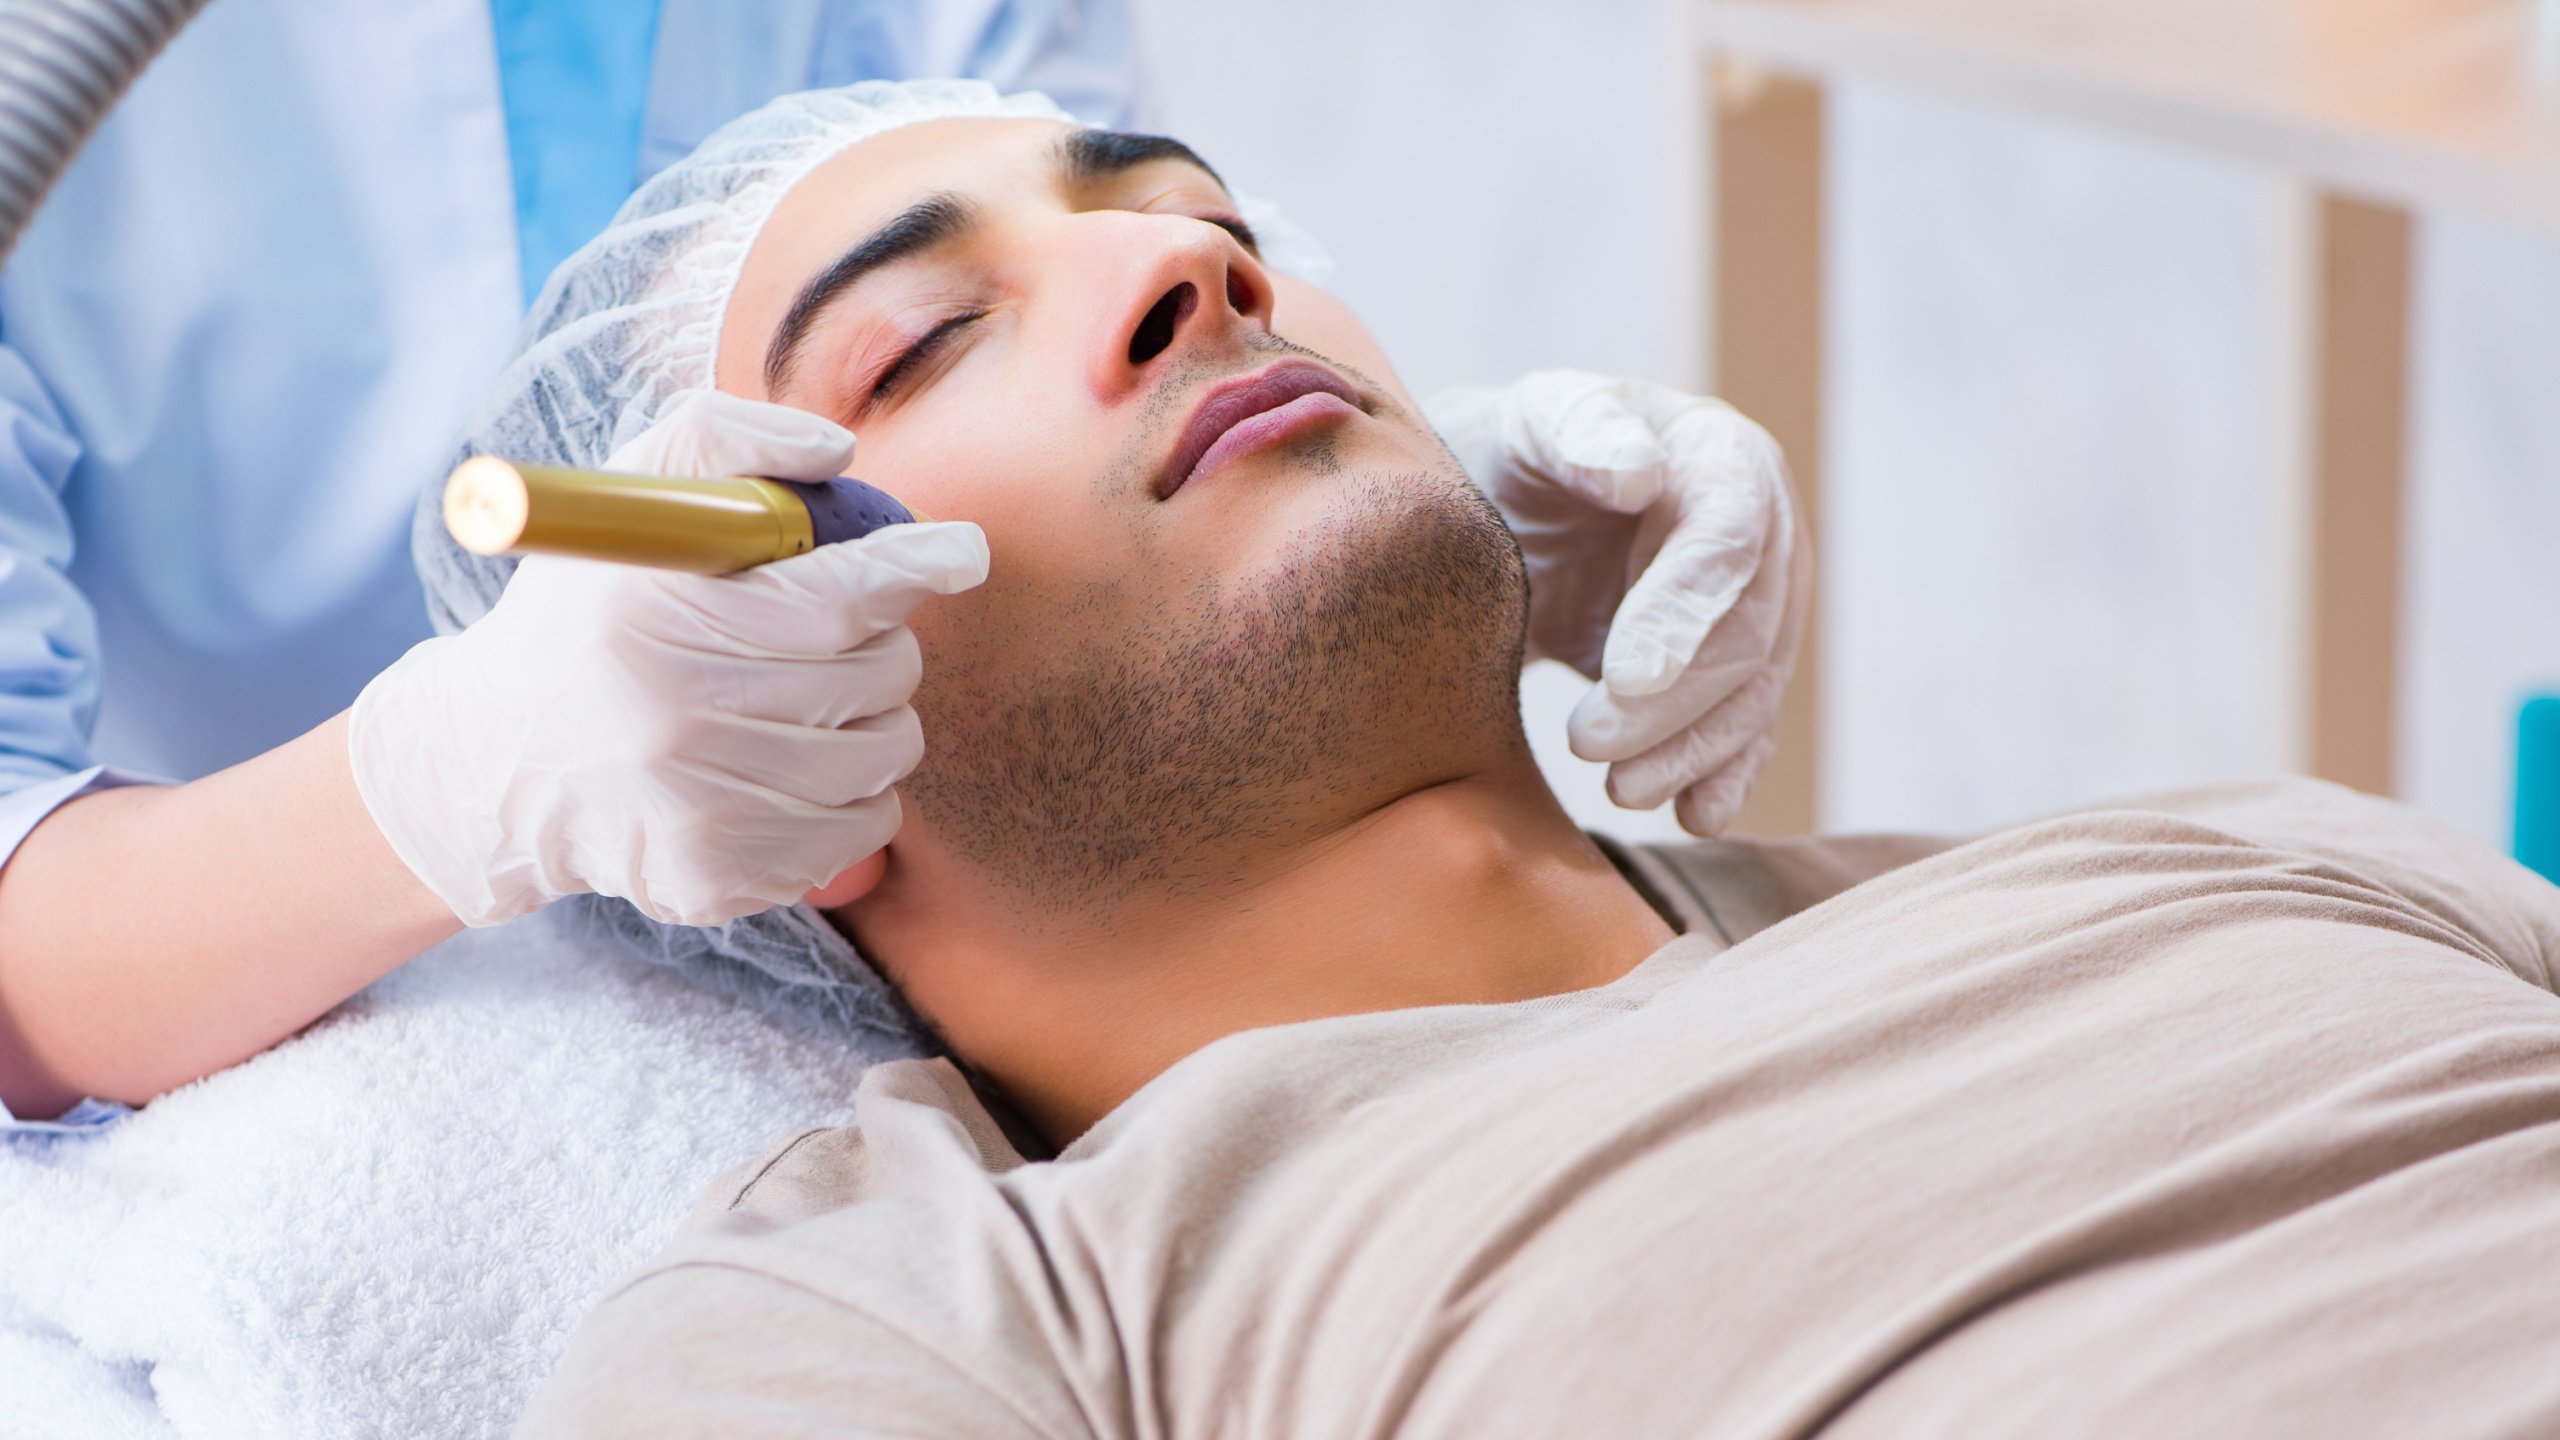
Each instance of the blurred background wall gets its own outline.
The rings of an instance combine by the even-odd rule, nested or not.
[[[1844,84],[1831,91],[1823,806],[1826,827],[1973,829],[2133,790],[2268,773],[2284,762],[2281,674],[2292,660],[2271,575],[2284,436],[2271,386],[2286,192],[2271,176],[2215,157],[1882,87]],[[1666,0],[1143,0],[1159,126],[1190,140],[1241,185],[1275,197],[1335,252],[1334,288],[1367,317],[1415,390],[1564,364],[1695,384],[1703,351],[1694,93]],[[2532,689],[2560,690],[2560,241],[2463,216],[2423,214],[2418,229],[2397,771],[2402,795],[2502,847],[2508,836],[2515,706]],[[1532,737],[1578,818],[1622,835],[1675,835],[1668,816],[1616,812],[1560,739],[1579,679],[1544,666],[1524,686]]]

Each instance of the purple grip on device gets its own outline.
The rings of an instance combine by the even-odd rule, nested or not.
[[[820,483],[781,482],[801,498],[810,512],[815,545],[824,545],[861,537],[891,524],[911,523],[914,515],[900,502],[884,491],[852,478],[840,478]]]

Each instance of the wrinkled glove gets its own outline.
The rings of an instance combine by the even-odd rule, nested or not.
[[[1779,447],[1765,431],[1725,403],[1642,382],[1558,369],[1531,373],[1507,387],[1454,387],[1431,397],[1425,412],[1469,473],[1505,515],[1523,547],[1531,590],[1529,657],[1558,659],[1599,684],[1576,706],[1568,725],[1569,746],[1584,759],[1608,762],[1608,793],[1620,806],[1647,810],[1675,797],[1677,819],[1694,834],[1713,835],[1729,824],[1776,745],[1770,733],[1792,668],[1810,589],[1810,556]]]
[[[888,843],[901,822],[894,786],[922,758],[922,735],[909,701],[920,679],[919,647],[904,621],[923,600],[980,585],[988,570],[987,542],[975,524],[903,524],[731,576],[710,577],[540,555],[525,558],[490,614],[464,632],[420,643],[364,689],[351,713],[350,752],[360,795],[400,858],[468,925],[493,925],[579,891],[623,897],[660,922],[710,925],[793,900]],[[845,472],[855,444],[849,431],[803,411],[697,391],[607,461],[607,470],[689,476],[748,474],[816,482]]]

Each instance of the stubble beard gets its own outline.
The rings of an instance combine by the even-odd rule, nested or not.
[[[973,663],[967,655],[929,657],[927,683],[915,702],[931,747],[902,790],[918,819],[1024,911],[1092,913],[1138,895],[1199,896],[1243,880],[1275,854],[1490,754],[1524,755],[1517,699],[1527,595],[1520,550],[1501,518],[1450,459],[1446,467],[1362,477],[1337,509],[1301,532],[1257,580],[1161,603],[1108,629],[1080,627],[1072,604],[1056,618],[1060,645],[1036,662]],[[1338,466],[1322,445],[1303,457],[1313,466]]]

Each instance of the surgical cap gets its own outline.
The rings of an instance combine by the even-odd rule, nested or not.
[[[815,168],[862,140],[911,124],[954,118],[1076,119],[1043,94],[1002,94],[982,82],[962,80],[876,81],[785,96],[717,129],[693,153],[642,184],[603,232],[560,264],[535,300],[512,359],[468,431],[458,459],[483,453],[535,464],[592,468],[649,426],[678,391],[711,387],[721,324],[749,250],[784,195]],[[893,997],[830,924],[805,906],[786,907],[710,929],[660,925],[620,901],[585,895],[551,906],[549,921],[597,934],[648,959],[751,985],[761,976],[797,989],[796,1000],[854,1025],[900,1035],[915,1033]],[[454,542],[441,523],[441,477],[419,497],[412,547],[437,631],[451,634],[487,614],[513,570],[512,559],[475,557]],[[1312,240],[1259,200],[1236,192],[1239,210],[1256,232],[1266,263],[1302,278],[1320,281],[1330,264]]]

